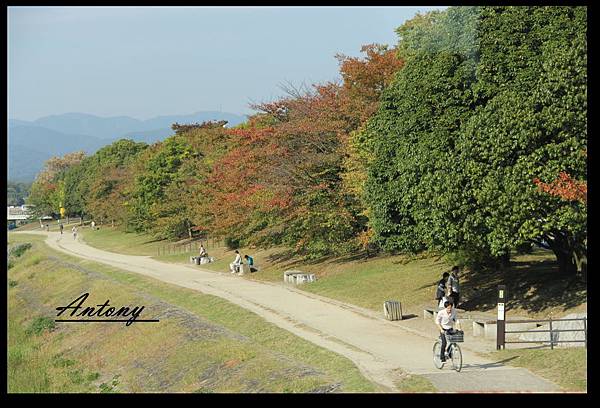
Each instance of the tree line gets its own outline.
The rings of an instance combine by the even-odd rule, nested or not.
[[[78,152],[48,161],[31,188],[30,201],[42,212],[58,214],[61,207],[71,214],[87,214],[95,219],[119,223],[134,231],[151,233],[161,240],[188,236],[193,228],[246,245],[268,246],[285,245],[304,256],[340,255],[361,250],[413,253],[426,250],[456,254],[465,265],[496,266],[504,264],[512,252],[529,250],[533,244],[553,250],[563,272],[575,273],[585,263],[587,238],[587,7],[454,7],[415,16],[397,29],[399,40],[395,47],[373,44],[362,47],[362,57],[337,56],[341,80],[299,87],[285,86],[286,95],[276,101],[251,105],[256,113],[233,129],[220,122],[173,125],[174,135],[151,146],[122,139],[88,157]]]

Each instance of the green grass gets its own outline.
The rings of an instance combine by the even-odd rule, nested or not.
[[[101,248],[107,251],[133,255],[156,256],[159,248],[162,248],[166,242],[156,240],[146,234],[126,233],[117,228],[112,228],[109,226],[103,226],[98,230],[92,230],[89,228],[81,228],[80,234],[84,241],[90,245],[96,247]]]
[[[523,367],[553,382],[558,385],[566,391],[583,392],[587,392],[587,349],[578,347],[576,348],[555,348],[554,350],[542,349],[517,349],[496,351],[487,355],[487,357],[501,361],[509,360],[506,363],[514,366]]]
[[[362,376],[357,368],[350,360],[297,337],[250,312],[219,298],[126,272],[104,265],[52,252],[39,236],[13,235],[10,242],[31,242],[34,246],[17,261],[9,276],[20,283],[9,290],[9,392],[308,392],[333,386],[340,392],[375,392],[378,388]],[[45,320],[35,318],[71,301],[84,292],[89,292],[88,305],[99,304],[110,298],[111,305],[145,305],[144,318],[160,318],[160,324],[134,324],[128,327],[118,324],[57,324],[52,330]],[[42,257],[40,262],[27,266],[32,257]],[[38,327],[38,335],[26,329]]]

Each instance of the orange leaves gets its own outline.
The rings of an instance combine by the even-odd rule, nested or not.
[[[555,180],[550,183],[543,183],[538,178],[534,178],[533,182],[537,185],[539,190],[541,191],[568,201],[579,201],[587,204],[587,182],[573,179],[568,173],[562,171]]]
[[[247,141],[252,142],[263,141],[269,139],[273,135],[274,131],[274,127],[268,127],[264,128],[257,128],[235,129],[229,129],[227,132],[231,135],[236,136],[242,139],[247,139]]]

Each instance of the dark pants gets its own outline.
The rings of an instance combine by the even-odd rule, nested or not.
[[[440,358],[443,362],[445,359],[445,351],[447,346],[447,342],[445,334],[448,333],[452,334],[453,330],[454,329],[444,329],[444,334],[440,333],[441,345]]]
[[[457,292],[452,291],[450,295],[451,299],[452,297],[454,307],[457,307],[459,302],[459,293]]]

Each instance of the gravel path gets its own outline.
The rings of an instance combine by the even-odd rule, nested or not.
[[[384,393],[397,391],[393,381],[398,379],[397,369],[427,377],[440,392],[556,392],[561,390],[556,385],[533,374],[526,369],[506,366],[499,362],[483,358],[468,349],[468,337],[462,345],[464,366],[459,374],[446,367],[438,371],[433,365],[431,355],[434,338],[431,334],[415,330],[399,322],[387,321],[372,311],[309,293],[282,284],[247,280],[231,274],[208,271],[192,265],[181,265],[159,262],[147,256],[136,256],[113,253],[90,247],[78,239],[74,241],[71,235],[39,231],[26,231],[49,236],[46,241],[51,248],[82,258],[99,262],[166,282],[220,297],[254,312],[270,322],[318,345],[338,353],[352,360],[366,377],[379,385]]]

